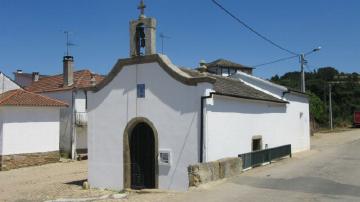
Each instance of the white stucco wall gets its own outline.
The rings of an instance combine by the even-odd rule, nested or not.
[[[59,108],[33,107],[0,107],[0,112],[2,119],[1,123],[2,132],[0,138],[1,147],[0,152],[1,155],[5,155],[27,153],[47,152],[52,151],[58,151],[59,149]]]
[[[2,154],[3,148],[3,113],[1,113],[1,108],[0,111],[0,154]]]
[[[262,91],[278,98],[288,101],[287,108],[286,118],[288,127],[293,129],[297,134],[295,138],[298,140],[296,144],[294,142],[293,148],[292,148],[294,152],[297,152],[310,149],[310,123],[309,100],[307,96],[303,94],[294,92],[288,92],[288,89],[285,87],[257,77],[240,72],[239,72],[231,77],[239,79],[246,84],[252,87]],[[299,122],[295,121],[301,116],[305,122]]]
[[[0,73],[0,94],[10,90],[19,89],[20,87],[20,86],[6,76],[1,72]]]
[[[264,149],[266,143],[269,148],[288,144],[292,144],[292,151],[296,152],[310,149],[309,111],[306,98],[291,97],[293,100],[290,104],[280,104],[235,98],[216,96],[214,98],[207,101],[205,122],[206,126],[206,133],[205,137],[206,145],[206,161],[211,161],[226,157],[236,157],[240,154],[252,151],[252,138],[255,136],[262,136],[262,143]]]
[[[146,64],[126,66],[109,84],[97,93],[88,92],[88,115],[89,113],[88,132],[89,136],[88,143],[89,152],[88,179],[91,187],[104,188],[119,190],[123,189],[123,134],[126,126],[129,121],[136,117],[144,117],[151,121],[158,132],[159,145],[159,149],[171,150],[171,155],[172,163],[170,167],[159,165],[159,188],[164,189],[186,190],[188,186],[187,166],[191,164],[197,163],[199,159],[199,128],[200,98],[204,92],[210,85],[204,83],[197,86],[187,86],[177,81],[169,75],[156,63]],[[146,84],[146,97],[137,99],[136,96],[136,84]]]
[[[62,152],[71,153],[71,149],[72,141],[71,143],[72,137],[72,126],[73,102],[73,96],[72,91],[57,91],[53,92],[47,92],[42,94],[50,97],[59,100],[66,102],[69,106],[66,108],[61,108],[60,111],[60,149]]]
[[[294,120],[294,121],[288,121],[288,127],[290,131],[294,134],[294,144],[292,144],[292,148],[293,152],[298,152],[310,149],[310,118],[309,105],[309,101],[307,97],[302,95],[298,95],[290,93],[291,94],[285,94],[284,98],[291,103],[287,105],[288,107],[287,120]],[[304,121],[296,122],[295,120],[299,120],[299,118]]]

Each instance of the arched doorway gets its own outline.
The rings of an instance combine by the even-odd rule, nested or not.
[[[143,117],[138,117],[131,120],[127,125],[124,132],[124,143],[123,147],[124,161],[124,188],[139,189],[147,189],[158,188],[158,135],[156,130],[153,124],[147,119]]]
[[[154,134],[150,126],[143,122],[136,125],[132,131],[130,138],[130,148],[131,170],[131,189],[142,189],[146,188],[148,189],[155,188],[155,145]]]

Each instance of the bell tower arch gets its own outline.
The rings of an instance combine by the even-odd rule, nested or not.
[[[154,18],[149,18],[145,16],[144,11],[146,7],[143,0],[139,4],[138,9],[140,10],[140,14],[138,19],[136,20],[132,20],[130,23],[130,57],[132,57],[148,55],[156,54],[156,19]]]

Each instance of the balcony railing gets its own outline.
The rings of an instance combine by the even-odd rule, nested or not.
[[[86,126],[88,121],[87,113],[85,112],[75,112],[75,122],[77,126]]]

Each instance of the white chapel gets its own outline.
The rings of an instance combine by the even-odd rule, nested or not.
[[[244,73],[239,66],[232,62],[217,61],[210,66],[204,62],[196,69],[177,67],[167,56],[156,53],[156,19],[144,16],[145,5],[142,1],[139,7],[141,11],[139,18],[130,22],[130,58],[119,59],[106,77],[99,84],[88,88],[88,181],[91,188],[105,188],[113,190],[132,189],[161,189],[186,190],[189,185],[187,169],[189,165],[216,160],[227,157],[236,157],[240,154],[255,150],[291,144],[293,152],[308,150],[310,146],[309,109],[308,97],[304,94],[272,83],[249,74],[249,67]],[[220,66],[225,67],[228,74],[217,73]]]

